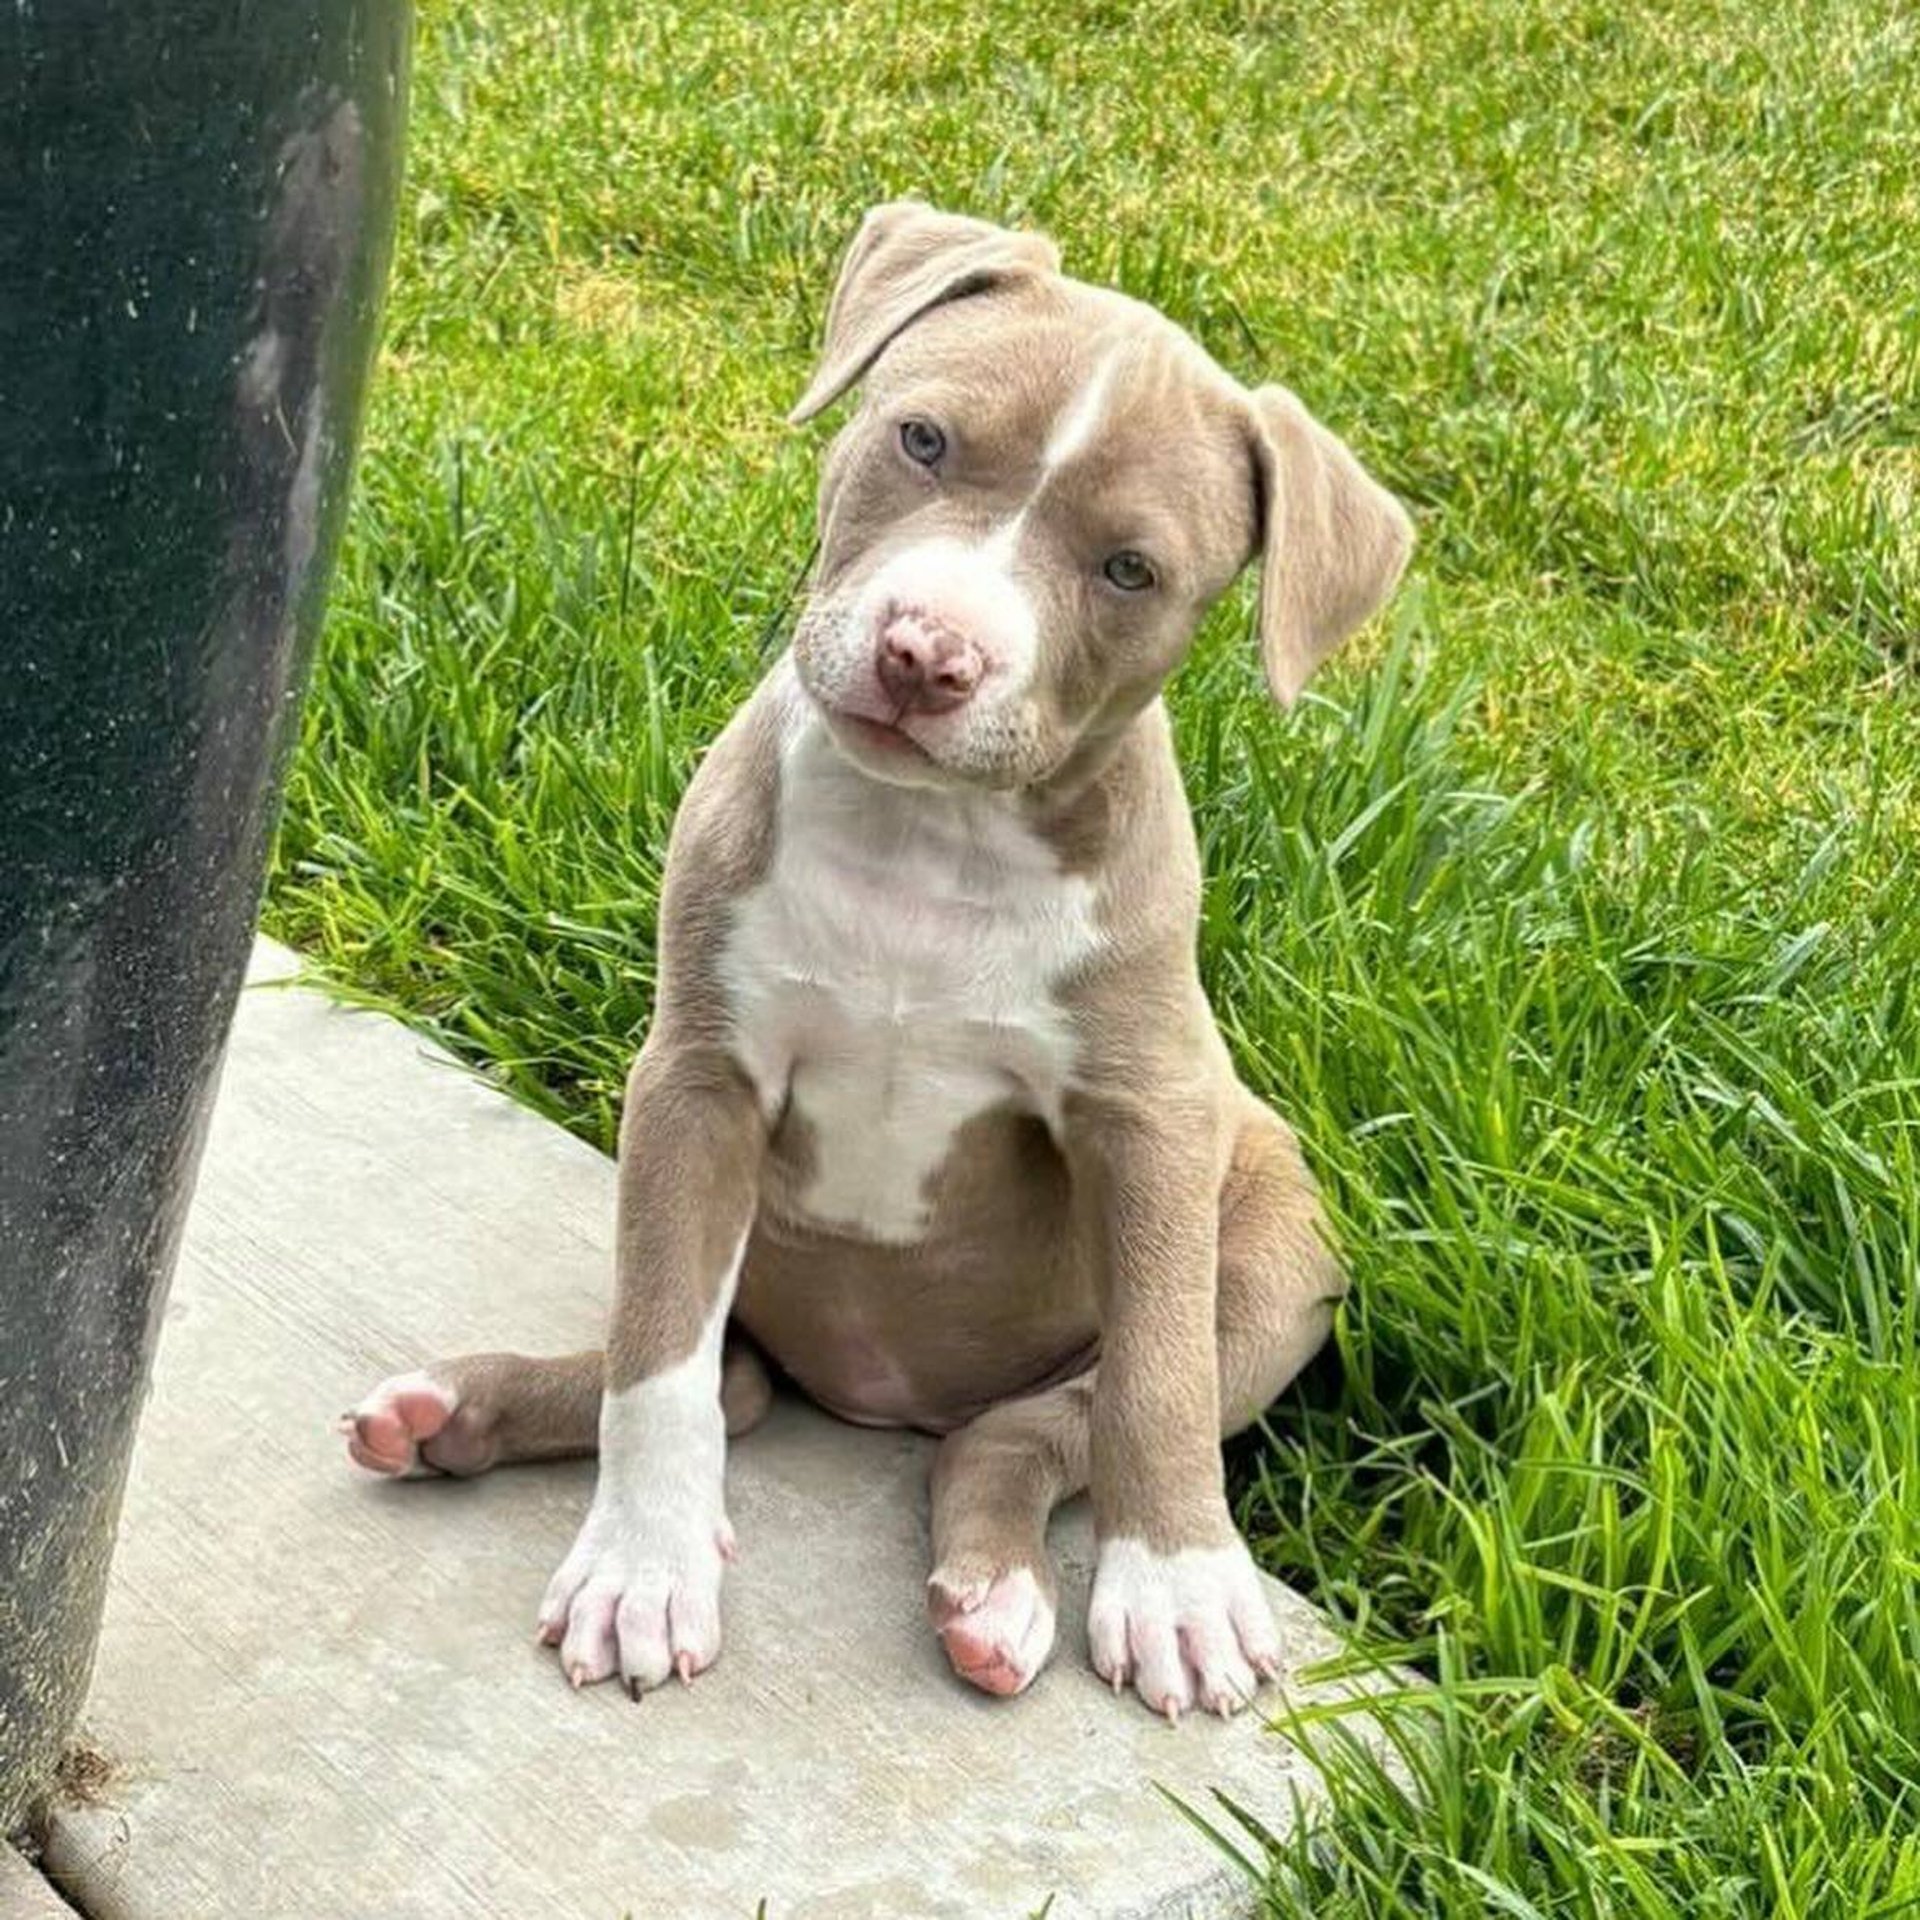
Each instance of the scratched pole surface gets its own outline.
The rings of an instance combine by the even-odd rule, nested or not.
[[[119,7],[100,0],[20,0],[0,17],[0,1835],[29,1817],[75,1724],[92,1660],[122,1486],[221,1051],[242,974],[283,772],[342,515],[389,252],[404,127],[410,14],[405,0],[173,0],[165,7]]]

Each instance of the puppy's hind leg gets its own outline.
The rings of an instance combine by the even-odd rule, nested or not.
[[[446,1474],[471,1477],[499,1464],[586,1455],[595,1452],[603,1363],[598,1350],[546,1358],[494,1351],[444,1360],[384,1380],[338,1422],[351,1458],[365,1469],[388,1475]]]
[[[1090,1373],[990,1408],[942,1441],[932,1472],[933,1570],[927,1588],[928,1613],[956,1674],[985,1691],[1006,1696],[1023,1690],[1041,1670],[1052,1648],[1056,1618],[1056,1582],[1045,1539],[1052,1507],[1085,1485],[1088,1469],[1089,1405],[1093,1382]]]
[[[768,1368],[758,1348],[735,1324],[728,1325],[723,1346],[720,1400],[727,1438],[737,1438],[756,1427],[772,1405],[773,1389]]]
[[[1045,1662],[1054,1634],[1055,1582],[1044,1539],[1051,1508],[1087,1485],[1090,1457],[1090,1421],[1098,1368],[1043,1391],[995,1406],[945,1439],[935,1460],[932,1485],[934,1567],[927,1609],[956,1673],[990,1693],[1009,1694],[1024,1690]],[[1215,1338],[1221,1432],[1233,1434],[1257,1419],[1325,1341],[1346,1282],[1326,1240],[1315,1190],[1290,1129],[1250,1099],[1220,1199]],[[1098,1603],[1093,1624],[1096,1665],[1117,1686],[1130,1678],[1158,1711],[1196,1704],[1229,1713],[1251,1694],[1257,1675],[1277,1667],[1281,1648],[1256,1586],[1244,1617],[1218,1596],[1199,1591],[1194,1609],[1148,1623],[1143,1663],[1124,1628],[1117,1638],[1101,1632]]]
[[[600,1350],[546,1358],[507,1353],[481,1353],[437,1362],[383,1381],[338,1422],[352,1460],[368,1470],[394,1477],[442,1473],[466,1478],[503,1464],[594,1455],[605,1362]],[[721,1403],[729,1436],[738,1436],[759,1422],[771,1401],[771,1388],[764,1364],[748,1340],[729,1329],[723,1361]]]

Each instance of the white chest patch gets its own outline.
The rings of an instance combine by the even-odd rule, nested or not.
[[[1092,884],[1069,875],[1002,797],[881,785],[847,764],[796,690],[784,750],[773,862],[765,879],[739,901],[723,965],[742,1058],[770,1117],[788,1106],[808,1126],[812,1173],[802,1203],[819,1222],[898,1244],[918,1238],[926,1226],[928,1185],[969,1118],[1010,1101],[1056,1125],[1072,1066],[1072,1033],[1054,995],[1055,984],[1095,946]]]

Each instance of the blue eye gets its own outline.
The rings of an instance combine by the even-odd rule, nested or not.
[[[1145,556],[1135,550],[1125,549],[1112,554],[1106,561],[1103,570],[1106,579],[1117,588],[1128,593],[1145,591],[1156,584],[1155,572]]]
[[[899,428],[900,444],[907,457],[917,464],[930,468],[938,462],[946,450],[946,438],[939,428],[927,420],[915,417],[904,421]]]

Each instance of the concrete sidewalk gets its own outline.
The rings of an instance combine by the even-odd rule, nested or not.
[[[25,1858],[4,1842],[0,1840],[0,1920],[73,1920],[72,1910],[59,1899],[50,1885]]]
[[[1062,1636],[1054,1664],[1024,1699],[993,1702],[955,1683],[923,1621],[926,1442],[845,1427],[791,1403],[734,1449],[729,1502],[742,1550],[728,1589],[727,1652],[710,1676],[633,1704],[611,1686],[572,1695],[532,1636],[533,1607],[584,1510],[588,1466],[505,1470],[473,1482],[377,1483],[350,1471],[329,1423],[373,1379],[438,1352],[498,1345],[544,1351],[597,1343],[610,1276],[612,1169],[603,1157],[449,1066],[391,1020],[335,1008],[310,991],[263,987],[245,994],[135,1463],[86,1733],[115,1763],[102,1799],[57,1810],[46,1838],[47,1869],[95,1920],[451,1920],[451,1916],[748,1920],[764,1901],[767,1920],[1019,1920],[1019,1916],[1214,1916],[1242,1909],[1248,1884],[1156,1789],[1207,1808],[1216,1786],[1281,1828],[1318,1784],[1300,1755],[1253,1719],[1166,1726],[1108,1693],[1086,1665],[1081,1624],[1091,1545],[1083,1512],[1061,1516]],[[1313,1609],[1277,1586],[1272,1596],[1302,1665],[1335,1650]],[[255,974],[285,973],[288,957],[263,946]]]

